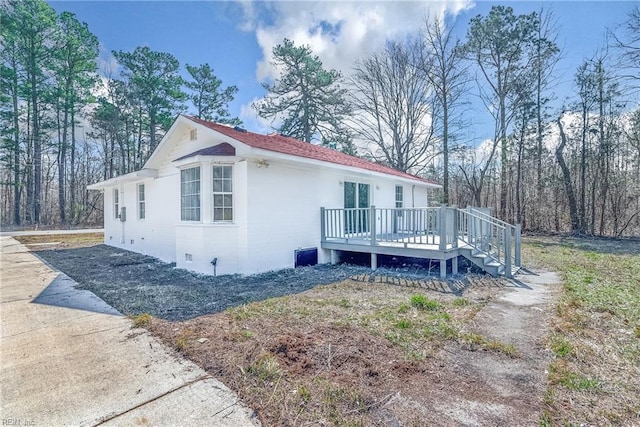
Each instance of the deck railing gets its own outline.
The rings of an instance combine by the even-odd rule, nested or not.
[[[401,244],[405,247],[409,245],[428,245],[435,246],[442,251],[457,248],[460,242],[503,266],[506,275],[510,277],[515,267],[519,269],[521,245],[519,225],[514,226],[491,216],[477,209],[471,208],[464,210],[449,206],[418,208],[371,208],[354,208],[350,209],[332,208],[321,208],[321,242],[340,241],[347,243],[363,243],[368,245]]]

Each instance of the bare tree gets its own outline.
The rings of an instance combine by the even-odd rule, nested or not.
[[[562,114],[557,118],[556,122],[558,126],[560,134],[560,144],[556,147],[555,154],[562,171],[564,188],[568,199],[571,223],[571,229],[573,233],[580,233],[580,228],[577,207],[570,171],[564,158],[564,149],[567,144],[567,139],[562,122]]]
[[[632,81],[634,85],[640,85],[640,74],[637,73],[640,68],[640,7],[637,3],[630,13],[628,18],[619,36],[613,33],[613,37],[615,42],[615,46],[621,50],[621,68],[625,71],[622,76]]]
[[[443,200],[444,204],[449,204],[449,157],[455,124],[460,124],[460,109],[469,79],[464,59],[460,53],[460,43],[453,33],[454,27],[445,28],[443,22],[437,18],[427,16],[423,33],[423,38],[426,46],[424,51],[425,57],[421,62],[433,91],[433,108],[432,117],[433,125],[441,141],[443,165]]]
[[[424,73],[423,54],[423,45],[419,40],[405,43],[389,41],[384,49],[357,63],[351,82],[353,89],[353,97],[352,104],[359,119],[351,124],[356,135],[370,144],[370,156],[376,161],[384,163],[396,169],[418,173],[424,169],[429,152],[433,145],[433,127],[431,121],[431,106],[429,82]]]

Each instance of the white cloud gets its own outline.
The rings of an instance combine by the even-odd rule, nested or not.
[[[254,4],[244,2],[240,3],[244,12],[242,28],[252,28],[255,32],[258,43],[262,50],[263,58],[257,63],[256,76],[259,81],[274,79],[278,74],[271,62],[273,48],[285,38],[291,39],[298,45],[309,45],[314,53],[319,56],[326,68],[334,68],[348,75],[355,61],[383,46],[385,40],[401,37],[419,31],[427,14],[442,16],[445,12],[454,15],[473,5],[467,0],[453,0],[440,2],[426,1],[405,2],[377,1],[344,2],[334,1],[290,1]],[[259,14],[256,10],[258,6],[263,8],[271,19],[262,21]]]
[[[286,38],[291,39],[297,45],[309,45],[314,54],[319,56],[325,68],[341,71],[345,75],[349,75],[356,61],[381,48],[387,39],[401,38],[409,34],[416,34],[421,28],[427,15],[443,17],[445,13],[454,16],[463,10],[473,6],[472,0],[418,1],[366,1],[352,2],[330,1],[294,1],[252,2],[244,0],[237,0],[243,14],[240,20],[240,28],[246,31],[254,31],[259,45],[262,51],[262,58],[256,63],[256,79],[261,82],[274,81],[279,75],[278,69],[272,64],[272,49]],[[270,130],[273,124],[257,116],[250,104],[261,100],[256,98],[241,107],[240,117],[248,128]]]
[[[266,134],[270,133],[273,131],[271,122],[270,121],[259,116],[253,107],[253,103],[261,100],[255,96],[251,101],[241,106],[239,117],[242,120],[244,129],[250,129],[254,132]]]

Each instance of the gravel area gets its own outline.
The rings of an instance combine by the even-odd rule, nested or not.
[[[203,275],[176,268],[174,264],[164,263],[152,257],[104,245],[77,248],[41,250],[34,252],[57,269],[64,272],[78,283],[78,288],[89,290],[119,311],[128,315],[148,314],[171,321],[190,319],[201,315],[219,312],[231,307],[275,297],[303,292],[318,285],[333,283],[352,277],[372,273],[368,267],[348,264],[315,266],[281,270],[248,276],[233,275],[217,276]],[[417,264],[411,260],[400,261],[389,258],[387,266],[376,271],[376,276],[388,277],[429,278],[429,266]],[[350,258],[346,262],[358,261]]]

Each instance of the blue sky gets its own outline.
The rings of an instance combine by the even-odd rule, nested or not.
[[[477,14],[486,15],[493,4],[512,6],[516,13],[528,13],[542,8],[553,11],[558,21],[559,34],[558,41],[563,49],[563,58],[557,65],[558,85],[555,90],[558,104],[567,96],[576,67],[599,48],[604,46],[606,30],[619,28],[636,3],[607,1],[539,2],[469,2],[465,0],[452,1],[390,2],[289,1],[285,2],[211,1],[49,1],[58,12],[66,10],[76,14],[77,18],[86,23],[101,43],[102,72],[118,74],[110,54],[112,50],[132,51],[137,46],[146,45],[154,50],[172,53],[183,65],[209,63],[225,85],[236,85],[240,89],[230,108],[232,114],[240,116],[248,129],[261,132],[268,131],[268,124],[255,117],[250,104],[265,95],[260,83],[276,76],[275,71],[270,65],[268,56],[273,46],[287,37],[299,44],[309,44],[328,67],[338,69],[348,76],[354,60],[380,48],[385,39],[405,36],[420,29],[427,11],[433,14],[447,13],[455,23],[459,37],[464,38],[469,20]],[[486,113],[480,110],[471,112],[477,125],[472,138],[480,140],[492,137],[492,128],[482,124]]]

